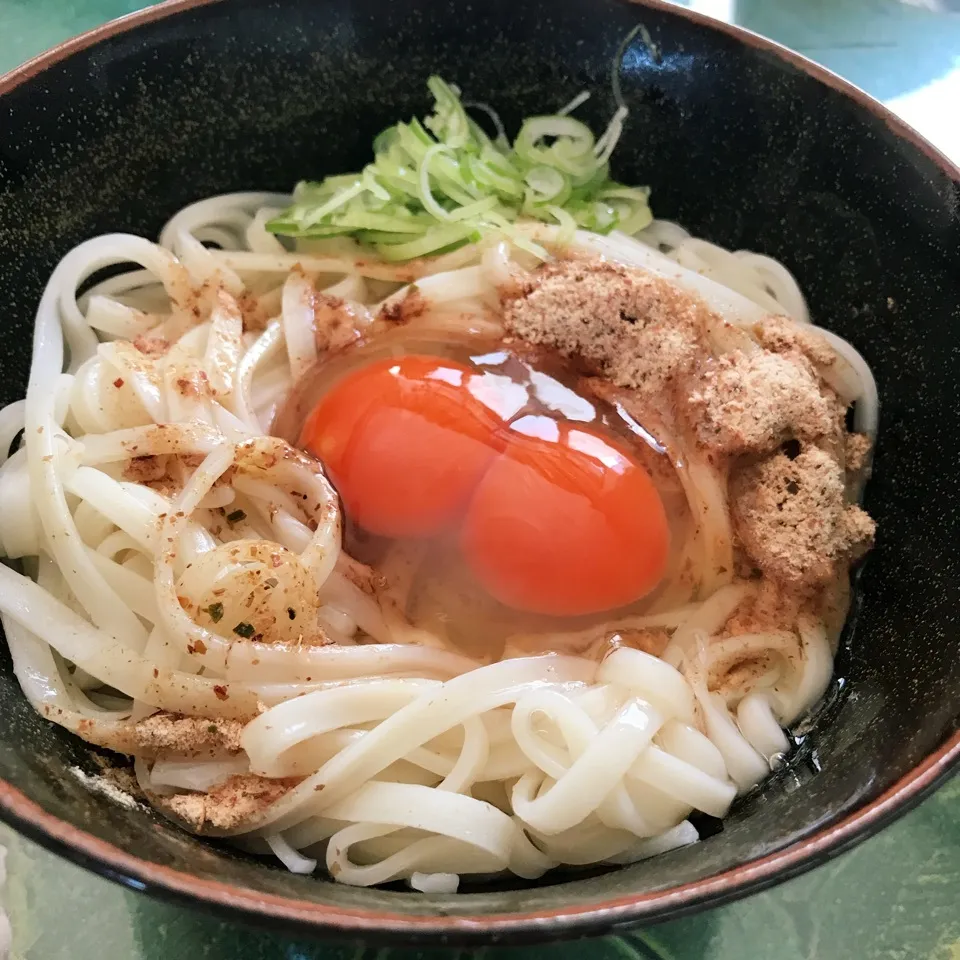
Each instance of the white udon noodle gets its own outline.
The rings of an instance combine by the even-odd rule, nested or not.
[[[370,261],[346,241],[288,251],[263,225],[287,197],[250,193],[217,197],[192,205],[169,221],[158,244],[120,233],[89,240],[66,254],[49,281],[38,310],[27,398],[0,411],[0,445],[4,457],[21,428],[24,440],[0,468],[0,546],[5,557],[20,559],[28,577],[0,565],[0,612],[18,679],[30,703],[43,715],[94,743],[135,754],[134,723],[158,710],[205,718],[247,718],[240,755],[136,762],[142,783],[153,791],[208,790],[235,773],[304,778],[250,824],[221,832],[254,852],[274,854],[293,872],[311,873],[321,859],[337,881],[364,886],[402,879],[420,891],[453,892],[461,876],[511,873],[531,879],[560,864],[630,863],[697,840],[687,815],[696,810],[722,818],[736,795],[761,781],[788,746],[783,730],[819,700],[829,681],[837,629],[801,621],[798,632],[710,640],[752,588],[719,578],[703,600],[622,622],[619,627],[663,626],[674,633],[664,660],[623,646],[601,662],[562,655],[519,656],[480,666],[385,613],[350,581],[351,560],[340,552],[340,511],[334,491],[307,460],[275,457],[278,443],[264,434],[295,379],[319,357],[312,310],[302,307],[304,276],[369,309],[355,312],[362,327],[414,271],[432,308],[416,322],[425,328],[497,333],[496,286],[530,263],[505,240],[491,241],[411,266]],[[577,234],[576,244],[663,276],[700,296],[728,321],[745,326],[775,311],[808,323],[805,301],[788,270],[766,256],[722,250],[660,220],[638,236]],[[316,619],[336,646],[297,645],[290,637],[229,640],[190,620],[177,593],[197,594],[200,568],[228,591],[243,589],[225,551],[238,544],[287,548],[276,576],[281,599],[316,595]],[[855,405],[856,428],[874,435],[877,421],[876,387],[866,364],[852,346],[829,334],[841,357],[834,386]],[[202,458],[174,500],[124,478],[123,467],[135,455],[191,454]],[[731,550],[724,506],[691,462],[685,483],[691,501],[706,512],[704,550]],[[766,656],[771,669],[747,688],[711,693],[710,676],[749,655]],[[269,321],[261,332],[243,332],[236,297],[255,297]],[[163,357],[145,356],[129,342],[141,334],[174,343]],[[184,396],[177,378],[205,374],[211,395]],[[118,264],[129,270],[76,295],[94,271]],[[246,519],[228,527],[219,509],[243,509]],[[557,231],[530,224],[530,237],[548,242]]]

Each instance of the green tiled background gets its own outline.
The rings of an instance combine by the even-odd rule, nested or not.
[[[820,869],[746,901],[622,937],[542,948],[485,950],[485,960],[529,960],[549,953],[553,960],[876,960],[960,960],[960,779],[956,779],[887,831]],[[8,847],[7,884],[1,896],[13,927],[13,958],[20,960],[321,960],[445,960],[452,952],[383,951],[361,945],[305,942],[221,922],[193,911],[161,904],[108,883],[56,858],[0,826],[0,841]],[[687,0],[687,5],[777,39],[820,62],[884,100],[948,154],[960,161],[960,0]],[[69,36],[148,4],[137,0],[0,0],[0,72]]]

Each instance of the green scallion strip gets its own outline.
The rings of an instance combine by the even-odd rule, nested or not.
[[[496,209],[499,205],[499,199],[495,196],[489,196],[470,204],[463,206],[451,212],[448,216],[449,220],[454,221],[470,220],[481,217],[484,214]]]
[[[387,245],[383,244],[377,245],[377,251],[384,260],[393,261],[403,261],[431,255],[454,245],[479,239],[480,234],[478,228],[473,223],[463,223],[442,227],[434,228],[418,239],[403,243]]]
[[[366,188],[362,180],[340,191],[324,204],[307,212],[302,221],[304,227],[308,227],[318,223],[331,213],[348,203],[353,198],[360,195]]]
[[[524,192],[524,185],[522,179],[513,174],[506,174],[498,170],[494,165],[482,156],[468,158],[468,168],[474,180],[479,186],[495,192],[510,199],[522,199]]]
[[[362,230],[353,235],[360,242],[367,245],[394,244],[399,244],[408,242],[417,239],[423,235],[419,232],[404,233],[385,231],[369,230]]]
[[[419,185],[420,199],[426,212],[439,220],[449,220],[449,213],[434,199],[430,185],[430,162],[437,154],[451,150],[446,144],[438,143],[428,148],[425,152],[419,168]]]

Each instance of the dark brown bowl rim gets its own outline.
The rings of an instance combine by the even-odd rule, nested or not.
[[[205,906],[217,912],[289,932],[310,933],[394,943],[528,943],[575,936],[598,935],[635,924],[674,919],[702,908],[722,905],[808,871],[879,831],[914,807],[960,768],[960,734],[958,730],[949,740],[875,800],[837,822],[784,849],[711,877],[663,891],[614,898],[603,902],[551,910],[511,914],[414,916],[378,911],[335,907],[273,895],[202,878],[139,858],[52,815],[7,782],[0,780],[0,817],[23,834],[55,852],[115,882],[186,906]],[[958,185],[960,170],[923,137],[862,90],[823,67],[769,39],[662,0],[628,0],[642,7],[659,10],[720,31],[747,45],[767,51],[841,93],[876,115],[898,136],[912,143]],[[0,96],[71,55],[110,37],[190,9],[227,0],[166,0],[156,5],[112,21],[62,43],[0,77]]]

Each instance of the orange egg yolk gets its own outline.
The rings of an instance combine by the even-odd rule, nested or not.
[[[461,532],[461,545],[465,559],[480,584],[499,601],[524,611],[561,616],[588,614],[628,604],[651,591],[663,577],[669,550],[669,527],[661,499],[647,471],[610,440],[579,425],[530,416],[512,425],[513,439],[485,473],[471,501]]]
[[[465,509],[475,487],[496,454],[500,421],[469,393],[468,385],[473,373],[468,367],[439,357],[410,355],[373,362],[346,376],[314,407],[303,428],[300,443],[323,462],[352,520],[373,534],[394,538],[435,536],[449,526]]]
[[[664,576],[669,550],[669,528],[662,501],[646,469],[615,441],[578,423],[522,414],[510,425],[490,409],[489,384],[468,367],[440,357],[407,355],[370,363],[337,382],[306,419],[299,442],[323,462],[352,519],[371,533],[393,538],[430,538],[459,526],[459,548],[478,583],[497,600],[518,610],[557,616],[584,615],[623,606],[650,592]]]

